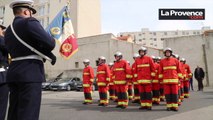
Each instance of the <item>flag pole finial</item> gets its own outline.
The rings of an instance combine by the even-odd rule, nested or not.
[[[67,0],[67,6],[69,10],[71,4],[71,0]]]

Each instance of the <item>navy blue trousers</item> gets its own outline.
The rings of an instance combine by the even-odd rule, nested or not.
[[[40,107],[41,101],[41,83],[9,83],[10,93],[9,109],[8,116],[8,120],[39,120]]]
[[[8,98],[9,89],[7,84],[0,84],[0,120],[4,120],[5,118],[7,108]]]

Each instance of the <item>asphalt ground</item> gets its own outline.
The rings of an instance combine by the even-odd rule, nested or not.
[[[164,120],[181,120],[179,119],[188,120],[213,120],[213,88],[206,88],[203,92],[199,91],[190,91],[190,98],[184,100],[184,101],[180,107],[178,112],[170,111],[166,111],[166,106],[165,102],[161,102],[161,104],[157,106],[153,105],[152,111],[143,110],[139,110],[139,104],[134,104],[130,101],[127,109],[115,108],[116,103],[111,100],[109,106],[106,107],[98,106],[98,100],[99,98],[97,90],[93,94],[93,104],[89,105],[83,105],[82,103],[84,99],[83,92],[69,91],[70,92],[61,91],[57,92],[53,91],[45,91],[43,92],[41,108],[40,115],[40,120],[157,120],[155,119]]]

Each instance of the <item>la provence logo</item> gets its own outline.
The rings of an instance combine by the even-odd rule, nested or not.
[[[205,20],[205,9],[159,9],[159,20]]]

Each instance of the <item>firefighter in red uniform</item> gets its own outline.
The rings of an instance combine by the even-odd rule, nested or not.
[[[115,92],[114,80],[112,78],[112,72],[114,63],[111,63],[111,61],[108,65],[110,69],[110,79],[109,88],[110,100],[115,100],[116,99]]]
[[[162,59],[160,63],[159,75],[160,76],[158,77],[163,79],[164,86],[164,90],[167,104],[167,109],[168,111],[172,110],[174,111],[178,111],[178,88],[179,78],[182,78],[182,75],[180,66],[179,62],[180,63],[176,58],[171,57],[172,55],[172,50],[171,48],[168,48],[164,49],[164,54],[166,58]]]
[[[185,73],[185,80],[183,82],[184,86],[183,84],[184,88],[184,97],[187,98],[189,97],[189,81],[192,76],[191,70],[188,64],[186,64],[186,59],[184,58],[183,57],[180,61],[182,62],[184,67]]]
[[[140,98],[141,102],[141,107],[138,109],[144,109],[151,110],[152,108],[152,80],[155,76],[155,72],[154,63],[151,57],[147,56],[146,57],[147,49],[148,48],[142,47],[141,47],[138,52],[139,52],[140,58],[136,59],[135,64],[136,62],[136,71],[137,81],[139,85]]]
[[[178,93],[179,97],[178,104],[180,106],[182,101],[183,101],[184,96],[183,95],[183,82],[185,73],[183,66],[184,67],[180,61],[178,60],[180,60],[180,58],[178,54],[173,54],[171,55],[179,61],[179,62],[181,71],[183,78],[179,78],[178,89]]]
[[[92,67],[88,65],[90,64],[90,63],[89,59],[85,59],[83,62],[85,66],[84,70],[83,71],[83,87],[85,99],[86,100],[82,103],[85,104],[91,104],[92,102],[92,94],[91,96],[92,92],[92,87],[94,79],[94,72]]]
[[[186,78],[184,77],[186,76],[185,67],[181,61],[180,64],[182,72],[183,77],[184,78],[180,79],[180,101],[183,102],[184,98],[184,83],[182,82],[184,82]]]
[[[157,57],[153,56],[152,55],[153,62],[154,60],[155,70],[155,74],[156,74],[152,82],[152,91],[153,95],[152,102],[154,104],[159,105],[160,101],[160,84],[158,76],[159,68],[159,64],[157,62]]]
[[[160,101],[164,101],[165,100],[164,87],[162,79],[159,79],[160,87]],[[157,57],[157,62],[159,65],[160,68],[160,65],[161,57]],[[159,73],[159,68],[158,69],[158,75]]]
[[[128,84],[128,96],[129,100],[133,100],[133,82],[132,77],[133,79],[132,71],[131,67],[130,70],[130,74],[129,72],[130,75],[128,79],[127,78]],[[128,60],[127,62],[129,65],[130,66],[130,62]]]
[[[99,94],[100,100],[99,106],[108,106],[109,101],[108,98],[108,88],[110,80],[110,70],[108,65],[106,63],[105,65],[106,59],[106,58],[102,56],[100,58],[99,56],[98,62],[99,60],[99,64],[97,70],[97,82]]]
[[[128,98],[127,93],[128,87],[128,83],[127,79],[130,78],[130,73],[129,75],[130,69],[130,68],[127,62],[128,61],[123,60],[122,57],[122,53],[120,52],[116,52],[114,56],[116,61],[115,62],[113,68],[113,75],[114,83],[116,87],[116,90],[118,98],[118,106],[117,104],[116,108],[120,108],[125,109],[128,105]]]
[[[140,96],[138,84],[136,77],[137,77],[136,68],[136,66],[135,61],[132,65],[132,71],[133,79],[132,77],[134,88],[134,95],[132,103],[140,103]],[[133,56],[134,61],[138,58],[139,58],[140,55],[137,53],[136,52]]]

